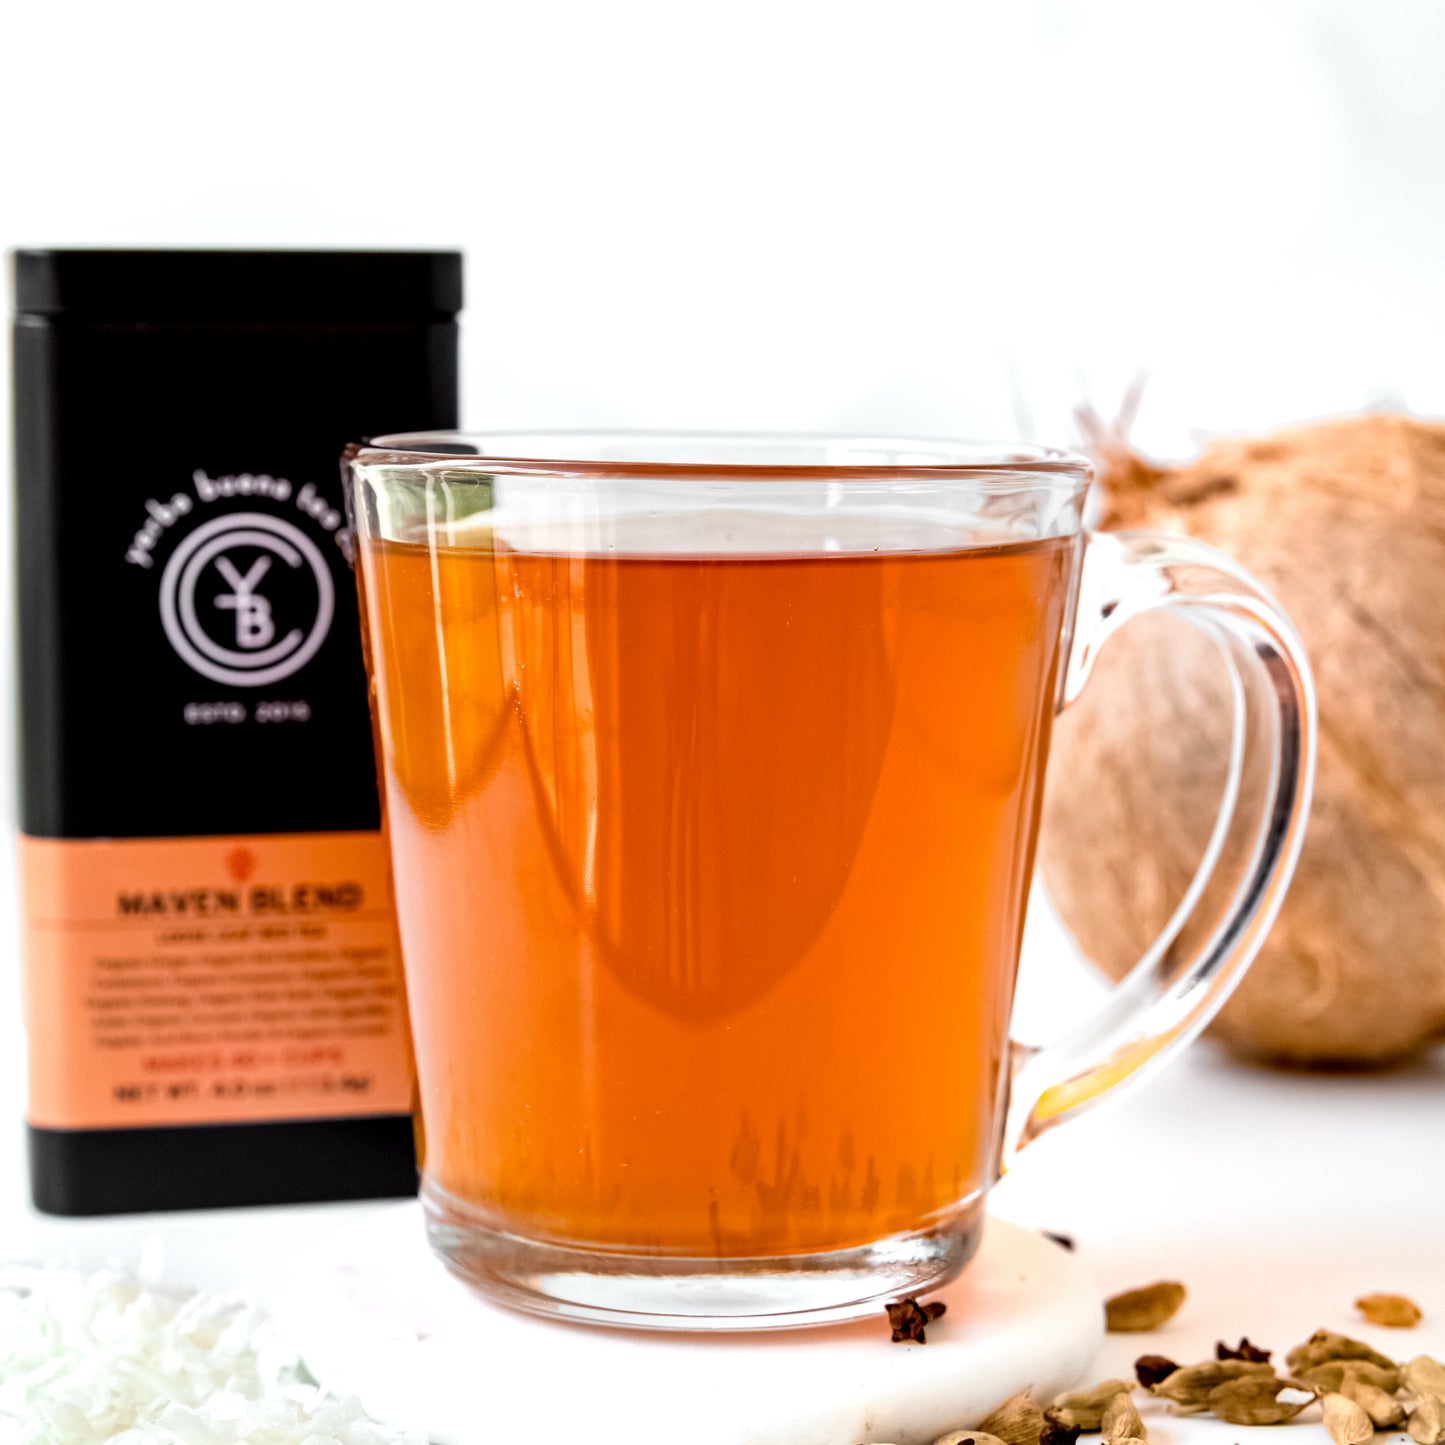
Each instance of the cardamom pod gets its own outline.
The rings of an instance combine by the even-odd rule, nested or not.
[[[1383,1369],[1394,1369],[1394,1362],[1364,1343],[1328,1330],[1319,1329],[1305,1343],[1294,1348],[1287,1354],[1287,1366],[1294,1373],[1328,1362],[1343,1360],[1365,1360]]]
[[[1439,1397],[1431,1393],[1421,1393],[1414,1408],[1410,1413],[1406,1427],[1408,1436],[1419,1445],[1441,1445],[1445,1440],[1445,1406]]]
[[[1096,1432],[1100,1430],[1104,1410],[1117,1394],[1128,1394],[1133,1387],[1130,1383],[1119,1380],[1107,1380],[1089,1390],[1060,1394],[1044,1413],[1046,1422],[1068,1428],[1076,1427],[1083,1432]]]
[[[1105,1305],[1106,1329],[1110,1332],[1142,1332],[1156,1329],[1174,1316],[1185,1301],[1187,1292],[1183,1284],[1176,1281],[1160,1281],[1150,1285],[1118,1294],[1107,1300]]]
[[[982,1421],[979,1428],[1010,1445],[1040,1445],[1045,1422],[1043,1412],[1027,1390],[1014,1395],[997,1407]]]
[[[1419,1324],[1424,1314],[1413,1301],[1403,1295],[1382,1293],[1374,1293],[1358,1298],[1354,1305],[1371,1325],[1392,1328],[1410,1328]]]
[[[1271,1374],[1240,1377],[1222,1384],[1209,1393],[1208,1408],[1217,1418],[1231,1424],[1252,1426],[1282,1424],[1291,1420],[1312,1402],[1312,1398],[1296,1403],[1281,1401],[1277,1395],[1290,1384]]]
[[[1381,1430],[1394,1428],[1404,1422],[1405,1412],[1401,1403],[1383,1389],[1362,1379],[1353,1367],[1346,1366],[1338,1391],[1362,1407],[1377,1429]]]
[[[1428,1355],[1419,1355],[1404,1365],[1401,1370],[1405,1386],[1413,1393],[1418,1395],[1431,1394],[1445,1401],[1445,1367]]]
[[[1372,1439],[1375,1427],[1371,1419],[1361,1405],[1342,1394],[1332,1392],[1323,1396],[1322,1403],[1324,1424],[1335,1445],[1364,1445]]]
[[[1178,1369],[1150,1389],[1151,1393],[1171,1401],[1183,1412],[1193,1412],[1205,1409],[1212,1391],[1225,1383],[1252,1376],[1273,1378],[1274,1372],[1267,1363],[1234,1360],[1206,1362]]]
[[[1401,1377],[1399,1369],[1393,1366],[1383,1368],[1367,1360],[1334,1360],[1298,1371],[1293,1376],[1301,1385],[1321,1394],[1341,1391],[1346,1376],[1353,1375],[1356,1379],[1392,1394],[1400,1387]]]
[[[1147,1431],[1143,1421],[1130,1396],[1122,1392],[1113,1397],[1106,1406],[1101,1417],[1101,1430],[1104,1441],[1109,1445],[1116,1445],[1125,1440],[1147,1440]]]

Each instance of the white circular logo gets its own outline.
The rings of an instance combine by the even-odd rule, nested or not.
[[[232,513],[201,525],[183,540],[165,566],[160,585],[160,614],[165,633],[179,656],[198,672],[218,682],[245,687],[265,686],[293,674],[314,656],[327,635],[334,611],[334,588],[328,564],[317,546],[296,526],[264,513]]]

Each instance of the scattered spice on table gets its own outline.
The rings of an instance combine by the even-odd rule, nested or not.
[[[939,1301],[932,1301],[921,1305],[915,1298],[909,1297],[899,1302],[890,1304],[885,1308],[892,1331],[892,1341],[896,1343],[904,1342],[926,1344],[926,1326],[946,1313],[946,1305]]]
[[[1143,1332],[1155,1329],[1173,1317],[1184,1303],[1188,1292],[1179,1281],[1159,1281],[1152,1284],[1115,1295],[1105,1302],[1106,1328],[1111,1333]]]

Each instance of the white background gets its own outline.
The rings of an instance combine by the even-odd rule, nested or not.
[[[1251,427],[1384,401],[1445,412],[1445,9],[1435,0],[1035,0],[857,3],[841,0],[487,0],[372,3],[12,0],[0,101],[0,240],[7,244],[457,245],[469,252],[464,418],[472,425],[593,424],[878,429],[1068,440],[1070,406],[1085,395],[1107,409],[1137,369],[1152,377],[1138,436],[1166,452],[1185,448],[1197,431]]]
[[[600,425],[874,430],[1073,441],[1072,407],[1086,399],[1107,413],[1136,374],[1150,377],[1136,439],[1161,455],[1184,454],[1201,436],[1377,404],[1445,414],[1445,8],[1435,0],[1006,0],[859,4],[841,0],[326,1],[16,0],[6,13],[0,105],[0,244],[13,245],[461,246],[468,253],[462,416],[469,426]],[[9,650],[9,586],[0,587],[0,658]],[[0,934],[14,929],[8,890],[0,890]],[[10,736],[11,695],[1,688],[0,736]],[[2,768],[0,802],[11,813],[11,769]]]
[[[468,253],[462,416],[469,426],[600,425],[870,430],[1072,441],[1072,407],[1086,399],[1108,413],[1135,375],[1150,377],[1136,438],[1163,456],[1185,453],[1200,436],[1377,404],[1445,414],[1445,6],[1434,0],[1008,0],[859,4],[841,0],[516,0],[512,2],[228,0],[20,0],[6,14],[0,105],[0,244],[13,245],[461,246]],[[9,650],[9,586],[0,588],[0,649]],[[10,736],[11,697],[0,688],[0,736]]]
[[[9,245],[463,246],[468,254],[463,417],[470,426],[594,425],[846,429],[1072,440],[1071,407],[1086,398],[1107,412],[1137,372],[1150,375],[1136,439],[1161,455],[1181,454],[1200,436],[1383,403],[1445,414],[1445,6],[1437,0],[990,0],[990,4],[655,0],[339,3],[207,0],[11,0],[0,41],[0,244]],[[1277,1347],[1323,1323],[1349,1329],[1354,1292],[1405,1287],[1441,1313],[1439,1065],[1384,1079],[1276,1078],[1237,1069],[1203,1049],[1137,1100],[1028,1154],[1002,1192],[1007,1207],[1034,1221],[1077,1230],[1106,1289],[1178,1273],[1197,1291],[1176,1352],[1201,1355],[1217,1332],[1264,1329]],[[0,1035],[2,1081],[0,1175],[15,1169],[19,1051]],[[1160,1423],[1162,1445],[1230,1442],[1241,1433],[1194,1422]],[[1055,941],[1035,982],[1055,1009],[1073,1007]],[[7,1238],[18,1239],[19,1182],[0,1179]]]

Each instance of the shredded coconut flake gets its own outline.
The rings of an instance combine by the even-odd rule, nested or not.
[[[155,1262],[147,1260],[143,1280],[115,1271],[89,1273],[53,1266],[13,1266],[0,1269],[0,1445],[231,1445],[424,1445],[425,1435],[372,1421],[356,1399],[332,1396],[313,1379],[295,1352],[287,1349],[268,1316],[249,1297],[233,1294],[172,1295],[154,1288]]]

